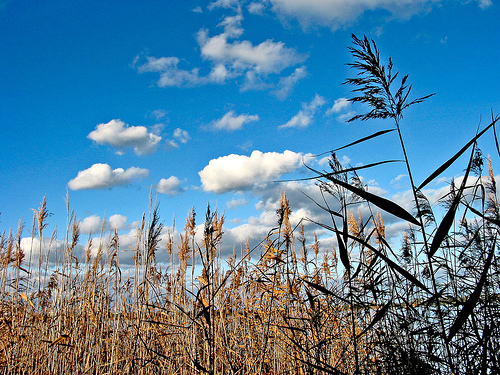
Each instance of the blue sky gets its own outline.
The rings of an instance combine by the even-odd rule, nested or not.
[[[195,206],[201,224],[208,202],[226,215],[226,244],[230,247],[249,236],[260,238],[273,226],[280,191],[287,190],[296,220],[303,215],[321,220],[321,215],[300,191],[312,194],[317,190],[312,182],[276,184],[271,181],[307,176],[302,161],[320,170],[324,161],[308,157],[343,145],[391,125],[382,121],[345,123],[347,118],[366,109],[347,103],[351,88],[341,83],[355,73],[348,68],[351,34],[366,35],[377,43],[384,59],[391,56],[397,70],[410,75],[414,97],[437,93],[433,98],[408,110],[401,124],[417,182],[421,181],[471,137],[480,123],[486,126],[491,110],[497,114],[500,107],[499,82],[500,11],[496,0],[325,0],[312,2],[308,0],[128,1],[32,1],[12,0],[0,2],[0,124],[3,143],[0,149],[0,231],[9,231],[21,218],[30,229],[32,212],[46,195],[50,213],[49,228],[64,232],[66,223],[66,192],[81,223],[82,233],[96,233],[104,216],[109,220],[107,228],[118,227],[124,245],[132,238],[137,221],[148,208],[150,190],[159,202],[160,215],[168,227],[175,216],[177,225],[181,230],[188,210]],[[374,191],[403,203],[409,188],[402,163],[361,173],[364,181]],[[402,157],[395,138],[390,135],[341,152],[338,156],[354,165]],[[463,163],[442,177],[445,182],[462,174]],[[494,154],[493,139],[484,139],[483,152]],[[437,183],[429,187],[431,196],[446,187]]]

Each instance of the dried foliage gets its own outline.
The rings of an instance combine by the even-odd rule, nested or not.
[[[490,158],[487,175],[482,175],[482,160],[476,143],[487,130],[496,127],[497,117],[417,189],[413,183],[399,124],[403,109],[428,97],[410,101],[406,76],[393,96],[391,86],[396,78],[391,63],[384,69],[374,42],[354,37],[353,65],[362,75],[349,81],[362,95],[352,99],[372,105],[372,111],[359,119],[388,118],[394,120],[414,191],[414,215],[393,202],[369,192],[357,174],[358,168],[343,166],[332,152],[329,172],[317,172],[318,186],[325,200],[314,203],[330,214],[331,222],[316,223],[321,231],[328,231],[336,245],[323,247],[321,237],[306,238],[303,222],[294,229],[290,223],[291,208],[285,193],[280,197],[276,224],[254,249],[247,244],[226,259],[220,257],[225,217],[208,207],[202,227],[197,225],[194,209],[190,211],[183,231],[174,239],[175,228],[164,229],[157,206],[152,204],[149,217],[145,214],[138,227],[131,268],[120,267],[119,256],[123,251],[117,231],[87,240],[81,260],[74,254],[81,243],[78,218],[69,211],[65,240],[57,241],[57,232],[44,238],[49,216],[45,198],[34,216],[30,253],[21,248],[24,227],[20,224],[16,233],[3,233],[0,238],[0,373],[9,374],[363,374],[497,374],[500,367],[500,270],[498,238],[500,227],[498,193]],[[471,155],[463,182],[452,188],[441,220],[420,188],[448,168],[468,149]],[[408,222],[408,229],[401,233],[401,249],[386,240],[384,210]],[[383,130],[344,147],[348,147],[389,133]],[[158,262],[160,250],[170,259],[164,263]],[[360,204],[370,213],[361,216]]]

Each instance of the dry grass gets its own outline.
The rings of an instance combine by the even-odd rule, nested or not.
[[[196,243],[196,216],[192,210],[178,239],[168,235],[163,244],[170,259],[162,264],[157,262],[161,233],[170,232],[161,223],[157,207],[153,205],[138,227],[136,244],[132,251],[132,268],[124,269],[119,263],[120,246],[118,232],[101,233],[99,243],[87,242],[82,260],[74,255],[81,242],[78,219],[68,208],[68,225],[64,240],[58,240],[56,232],[46,239],[48,213],[45,198],[34,214],[32,232],[34,247],[27,257],[20,244],[25,228],[20,224],[16,233],[3,233],[0,239],[0,372],[6,374],[348,374],[497,374],[500,367],[500,271],[498,238],[500,226],[498,196],[491,161],[483,176],[482,157],[474,143],[488,130],[496,128],[497,118],[454,156],[472,151],[463,184],[452,187],[444,203],[446,214],[439,223],[420,187],[414,187],[415,212],[413,216],[394,203],[365,190],[354,168],[343,167],[332,152],[329,172],[316,172],[324,202],[315,202],[331,215],[330,223],[316,223],[336,238],[336,248],[322,248],[316,236],[306,240],[303,226],[292,228],[288,219],[291,211],[286,195],[281,196],[276,225],[258,247],[251,249],[247,245],[240,255],[221,259],[224,216],[207,208],[202,241]],[[364,67],[364,78],[350,81],[362,95],[354,99],[379,107],[362,118],[393,118],[410,176],[411,172],[399,124],[402,109],[421,100],[406,103],[406,77],[394,97],[389,89],[396,76],[382,67],[374,43],[354,38],[353,56],[375,66],[351,64],[356,68]],[[379,208],[410,222],[398,250],[386,240],[384,223]],[[361,201],[370,208],[370,215],[364,219],[356,210]],[[458,158],[453,157],[424,183],[428,183]],[[387,134],[383,131],[352,144]]]

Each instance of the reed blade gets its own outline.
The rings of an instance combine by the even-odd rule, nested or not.
[[[321,177],[326,178],[332,182],[345,188],[369,202],[373,204],[383,210],[393,215],[409,222],[415,225],[420,226],[420,224],[415,217],[414,217],[403,208],[395,203],[385,198],[376,195],[351,185],[343,181],[337,179],[332,176],[321,174],[320,178]]]
[[[488,130],[495,125],[499,118],[497,117],[484,129],[473,138],[452,157],[444,163],[429,176],[425,181],[421,183],[417,190],[421,190],[425,186],[432,181],[449,167],[472,145]]]
[[[379,136],[395,131],[397,129],[388,129],[380,131],[379,131],[368,136],[359,139],[355,141],[341,147],[334,149],[333,150],[321,153],[314,156],[321,156],[326,154],[330,154],[337,151],[347,148],[352,146],[366,141]]]
[[[451,328],[448,336],[446,339],[449,343],[453,338],[458,332],[462,327],[472,313],[479,300],[483,287],[486,281],[488,272],[491,265],[496,246],[496,241],[497,237],[495,236],[491,249],[489,253],[482,272],[481,277],[473,292],[465,303],[462,309],[458,314]]]
[[[458,207],[464,191],[466,187],[466,183],[471,169],[472,167],[472,163],[475,150],[475,147],[473,147],[469,163],[462,182],[454,199],[451,206],[445,215],[438,228],[435,234],[429,250],[429,257],[433,256],[439,248],[444,240],[447,236],[450,229],[453,224]]]

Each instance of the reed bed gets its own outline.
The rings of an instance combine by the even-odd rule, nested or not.
[[[16,233],[3,233],[0,239],[0,372],[6,374],[450,374],[497,374],[500,367],[500,277],[498,237],[500,225],[497,189],[491,159],[484,158],[476,143],[485,134],[495,133],[498,116],[419,186],[414,183],[400,126],[403,110],[430,97],[407,101],[411,87],[404,76],[395,93],[392,88],[398,75],[392,73],[392,61],[384,67],[374,42],[353,37],[352,53],[357,76],[346,81],[358,96],[350,100],[369,104],[371,111],[354,119],[383,118],[393,120],[393,127],[345,146],[361,143],[396,132],[412,186],[415,207],[412,214],[393,202],[368,191],[357,174],[360,169],[342,165],[331,151],[329,171],[314,171],[324,201],[310,201],[331,215],[330,222],[314,223],[335,237],[335,247],[323,248],[316,237],[306,239],[303,222],[292,228],[289,219],[291,207],[285,193],[281,197],[275,225],[257,247],[242,246],[242,251],[223,260],[221,254],[224,216],[207,208],[201,241],[195,239],[197,224],[194,210],[188,214],[183,232],[175,239],[162,225],[157,206],[153,204],[137,229],[137,242],[131,253],[133,266],[125,268],[119,265],[120,238],[117,232],[102,233],[98,244],[87,241],[81,258],[75,253],[81,241],[77,216],[68,210],[68,224],[64,240],[58,240],[56,231],[46,238],[48,212],[45,198],[34,214],[32,233],[33,250],[26,256],[20,243],[25,229],[20,223]],[[450,193],[443,199],[444,217],[438,220],[422,189],[466,153],[470,155],[462,182],[450,185]],[[382,212],[388,212],[409,223],[402,235],[399,247],[387,240]],[[160,246],[171,257],[165,264],[156,261]],[[360,202],[369,207],[370,217],[363,218],[357,212]]]

